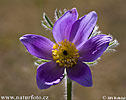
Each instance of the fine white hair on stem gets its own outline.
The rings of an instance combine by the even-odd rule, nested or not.
[[[65,75],[64,80],[65,92],[64,91],[65,95],[64,96],[65,100],[67,100],[67,77],[66,73],[67,75],[66,70],[65,68],[64,73]]]
[[[65,91],[64,91],[64,98],[65,98],[65,100],[67,100],[67,93],[68,92],[67,89],[68,87],[67,88],[68,76],[67,75],[66,69],[64,70],[64,75],[66,76],[64,77],[64,87],[65,87]],[[74,95],[73,95],[73,82],[72,82],[72,87],[71,87],[72,88],[71,95],[72,96],[71,98],[72,98],[72,100],[74,99]],[[72,81],[72,80],[71,80]]]

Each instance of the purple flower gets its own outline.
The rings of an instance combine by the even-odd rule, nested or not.
[[[91,71],[88,66],[88,65],[83,62],[91,62],[95,60],[101,56],[106,49],[108,47],[109,43],[112,39],[110,36],[102,34],[98,35],[95,36],[89,39],[89,37],[91,34],[96,24],[97,19],[97,15],[95,11],[93,11],[84,16],[79,19],[78,18],[78,14],[77,10],[74,8],[67,12],[55,22],[52,32],[56,43],[54,43],[48,39],[44,37],[38,35],[28,34],[21,37],[20,40],[26,48],[30,54],[39,58],[49,60],[51,61],[44,63],[39,66],[37,70],[37,74],[36,78],[38,87],[41,89],[46,89],[53,85],[55,85],[59,83],[64,77],[64,70],[66,67],[66,71],[69,78],[84,86],[88,87],[92,86],[92,78]]]

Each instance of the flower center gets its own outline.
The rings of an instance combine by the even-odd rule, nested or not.
[[[55,63],[58,63],[60,67],[71,67],[77,63],[79,56],[80,58],[78,51],[75,46],[74,43],[72,43],[68,41],[65,39],[64,40],[53,45],[52,56],[53,56],[53,60],[57,62]]]
[[[68,54],[66,50],[64,50],[63,53],[65,55],[67,55]]]

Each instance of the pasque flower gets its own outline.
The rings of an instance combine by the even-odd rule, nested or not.
[[[74,8],[68,11],[55,22],[52,32],[56,43],[53,42],[46,38],[42,36],[30,34],[25,35],[20,38],[20,40],[26,48],[30,54],[31,54],[36,57],[43,59],[49,60],[51,61],[41,64],[37,69],[37,73],[36,78],[38,87],[41,89],[46,89],[53,85],[55,85],[59,83],[64,77],[64,69],[66,69],[67,75],[71,80],[73,80],[82,85],[88,87],[92,86],[92,78],[91,71],[87,64],[83,63],[86,62],[90,62],[94,61],[102,55],[103,53],[107,48],[109,44],[109,43],[112,39],[110,36],[102,34],[97,35],[89,39],[89,37],[91,34],[96,24],[97,20],[97,15],[95,11],[93,11],[82,17],[78,19],[78,13],[76,9],[77,8]]]

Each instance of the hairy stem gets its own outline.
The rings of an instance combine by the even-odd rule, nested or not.
[[[67,100],[72,100],[72,82],[67,76]]]

